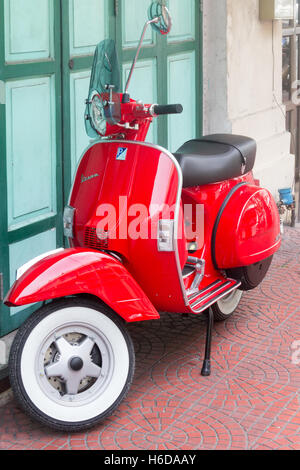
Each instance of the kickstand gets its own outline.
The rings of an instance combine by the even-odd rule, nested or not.
[[[207,331],[206,340],[205,353],[205,357],[201,373],[202,376],[207,377],[211,375],[211,353],[212,333],[214,321],[214,315],[212,309],[208,309],[206,313],[207,313]]]

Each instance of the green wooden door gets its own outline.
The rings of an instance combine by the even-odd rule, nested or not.
[[[0,180],[1,188],[0,211],[0,293],[6,292],[15,279],[15,272],[18,267],[39,254],[63,246],[62,221],[62,209],[67,200],[76,165],[89,140],[85,133],[84,120],[85,99],[88,93],[90,74],[95,46],[102,39],[111,38],[116,40],[122,71],[123,89],[147,15],[151,0],[0,0]],[[148,137],[149,141],[158,143],[174,151],[186,140],[201,135],[202,130],[201,47],[201,23],[200,0],[169,0],[169,6],[173,19],[173,30],[168,38],[157,35],[149,28],[129,90],[134,99],[140,99],[147,103],[183,103],[185,113],[180,116],[160,117],[153,126]],[[16,329],[33,309],[10,309],[0,305],[0,337]]]
[[[156,121],[148,137],[149,141],[156,142],[172,151],[176,151],[185,141],[191,138],[202,135],[202,79],[201,24],[201,0],[169,0],[168,5],[173,21],[172,31],[168,37],[158,35],[149,27],[138,64],[130,85],[129,91],[134,99],[140,99],[145,103],[153,103],[166,104],[181,103],[184,107],[184,112],[181,116],[159,117]],[[120,0],[118,4],[117,27],[117,41],[119,54],[123,68],[123,87],[126,81],[140,36],[147,17],[148,10],[151,0]]]
[[[104,38],[111,38],[116,40],[119,57],[122,69],[122,91],[125,84],[145,22],[148,18],[148,9],[152,0],[65,0],[62,2],[63,46],[64,150],[65,200],[66,202],[70,186],[78,160],[90,139],[86,136],[83,118],[86,98],[88,93],[90,73],[95,45]],[[129,91],[134,99],[140,99],[147,103],[183,103],[184,113],[180,116],[160,117],[151,128],[147,140],[165,146],[174,152],[185,140],[202,135],[202,126],[201,21],[200,0],[169,0],[169,6],[173,19],[173,30],[168,38],[158,35],[149,27],[142,51],[132,79]]]
[[[73,178],[77,163],[83,151],[89,143],[90,138],[86,135],[84,122],[85,102],[88,94],[90,75],[95,47],[101,40],[115,37],[115,17],[114,0],[62,0],[62,60],[63,82],[63,138],[64,162],[65,202],[67,202],[71,183]]]
[[[15,272],[18,267],[39,254],[54,249],[62,243],[61,222],[62,205],[61,190],[61,175],[62,171],[61,146],[62,134],[60,101],[61,91],[60,10],[60,0],[0,0],[0,173],[1,189],[0,212],[0,248],[1,298],[15,279]],[[1,336],[17,328],[29,312],[28,309],[9,309],[1,305],[0,328]]]

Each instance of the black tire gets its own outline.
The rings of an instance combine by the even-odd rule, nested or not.
[[[226,271],[229,278],[237,280],[241,282],[240,290],[244,291],[248,291],[254,289],[260,285],[266,276],[270,268],[274,256],[272,256],[262,261],[249,266],[238,268],[231,269]]]
[[[135,361],[134,345],[123,321],[105,305],[89,299],[72,298],[54,302],[41,308],[28,319],[21,327],[16,336],[11,349],[9,361],[9,367],[10,383],[16,399],[26,413],[31,417],[49,428],[62,432],[82,432],[94,426],[111,415],[128,393],[134,375]],[[102,372],[88,390],[81,395],[79,388],[76,395],[65,395],[77,398],[98,389],[97,401],[93,403],[92,399],[85,404],[75,407],[59,402],[58,394],[56,390],[50,392],[55,395],[55,399],[48,395],[48,390],[50,378],[45,371],[43,380],[38,375],[37,370],[33,371],[34,365],[24,361],[28,356],[28,351],[33,351],[29,347],[32,343],[37,343],[38,332],[43,330],[43,325],[48,326],[51,322],[55,323],[59,313],[64,321],[71,325],[68,315],[72,310],[74,318],[84,311],[78,309],[78,307],[88,313],[90,317],[96,317],[96,311],[100,317],[96,326],[91,324],[91,330],[99,332],[99,336],[112,332],[108,334],[118,336],[111,341],[116,344],[121,342],[121,346],[110,345],[110,335],[107,344],[107,350],[105,349],[103,340],[103,348],[97,354],[99,341],[95,340],[95,346],[89,354],[89,359],[85,362],[91,363],[102,371],[104,367],[104,358],[108,351],[113,351],[106,363],[112,362],[113,372],[107,366],[107,374],[110,378],[106,378]],[[83,413],[80,409],[92,409],[92,413],[95,413],[103,396],[115,401],[109,404],[107,408],[87,419],[73,420],[73,416]],[[46,405],[50,403],[53,409],[65,409],[67,414],[73,413],[72,420],[60,419],[59,415],[51,414]],[[36,377],[36,386],[33,393],[26,391],[25,380],[28,389],[29,374],[27,378],[24,370],[26,366],[31,376]],[[115,376],[115,370],[125,364],[126,366],[120,378]],[[68,363],[68,371],[75,376],[78,371],[70,366],[71,359]],[[39,404],[31,397],[38,393],[38,400],[47,411],[40,409]],[[115,357],[117,351],[125,351],[125,358]],[[119,380],[117,390],[111,396],[111,388]],[[94,363],[93,355],[96,350],[98,365]],[[59,359],[51,365],[57,365],[63,355],[58,352]],[[79,331],[74,320],[74,332]],[[100,319],[105,328],[99,329]],[[119,387],[121,391],[115,400],[114,394],[118,393]],[[47,342],[52,341],[52,336],[48,335]],[[63,336],[63,326],[55,331],[61,331]],[[87,335],[85,339],[92,341],[91,337]],[[75,345],[71,343],[70,347],[74,349]],[[85,321],[86,317],[82,319],[83,326]],[[39,346],[41,351],[44,346]],[[44,352],[40,352],[43,358]],[[62,336],[59,340],[66,338]],[[107,383],[106,389],[103,386]]]

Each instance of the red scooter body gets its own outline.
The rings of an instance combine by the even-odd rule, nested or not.
[[[72,249],[83,249],[116,254],[122,262],[127,284],[136,284],[143,292],[146,302],[139,305],[140,315],[134,316],[119,311],[119,305],[112,294],[113,282],[118,290],[119,278],[117,274],[107,290],[91,288],[96,279],[106,287],[106,277],[115,263],[116,273],[121,264],[111,256],[103,256],[94,264],[89,265],[90,276],[84,286],[80,280],[81,266],[76,263],[76,271],[71,270],[70,280],[71,290],[66,282],[66,271],[58,269],[57,258],[49,259],[56,267],[56,279],[53,283],[53,269],[49,277],[47,263],[41,261],[18,280],[6,299],[6,303],[15,306],[82,293],[92,293],[103,300],[128,321],[136,321],[158,317],[157,311],[189,313],[199,313],[240,286],[239,280],[228,277],[225,270],[253,265],[269,258],[277,251],[280,245],[280,221],[275,203],[269,192],[256,186],[251,172],[231,180],[190,188],[182,188],[182,172],[175,158],[165,149],[138,141],[126,139],[145,137],[152,118],[149,114],[150,106],[143,107],[131,100],[130,104],[122,105],[122,117],[140,125],[138,130],[129,130],[124,139],[96,142],[84,154],[78,167],[69,203],[74,210],[73,237],[69,239]],[[183,276],[183,269],[189,262],[188,241],[185,234],[185,222],[183,206],[204,206],[203,228],[196,237],[197,249],[193,251],[192,258],[205,261],[201,282],[196,290],[190,289],[197,274],[196,269],[187,276]],[[158,250],[159,222],[167,219],[173,223],[172,251]],[[130,236],[131,224],[139,225],[139,235],[136,239]],[[138,304],[143,296],[139,293],[132,296]],[[107,210],[112,208],[115,217],[107,217]],[[164,213],[166,207],[174,209],[168,215]],[[117,159],[121,148],[125,157]],[[146,214],[140,212],[140,205],[147,210]],[[149,315],[149,298],[152,304],[152,311]],[[80,259],[88,258],[88,250]],[[74,273],[79,282],[73,283]],[[68,260],[70,256],[67,251],[64,258]],[[25,294],[29,287],[30,295]],[[129,302],[127,297],[121,300]],[[225,202],[232,191],[232,196]]]

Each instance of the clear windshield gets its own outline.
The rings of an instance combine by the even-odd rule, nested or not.
[[[107,39],[98,44],[95,52],[91,75],[90,86],[86,111],[86,128],[87,134],[91,137],[97,137],[99,132],[101,135],[105,135],[106,125],[107,122],[112,125],[117,124],[121,118],[119,91],[120,87],[120,69],[114,40]],[[111,92],[108,86],[111,86]]]

